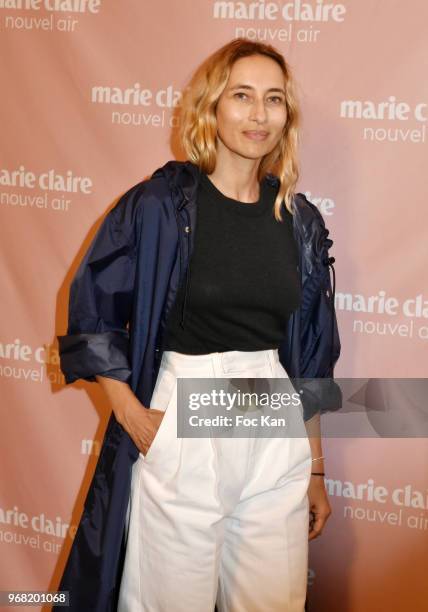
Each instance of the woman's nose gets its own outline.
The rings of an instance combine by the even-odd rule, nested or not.
[[[251,105],[250,119],[254,119],[259,121],[260,122],[265,120],[266,118],[266,109],[263,100],[255,100],[252,106]]]

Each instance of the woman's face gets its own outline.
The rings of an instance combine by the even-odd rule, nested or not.
[[[283,73],[279,65],[271,58],[261,55],[255,55],[238,59],[233,66],[226,87],[218,101],[216,112],[218,130],[217,135],[217,148],[220,153],[222,145],[230,151],[245,158],[255,160],[261,158],[273,150],[282,136],[287,116],[285,97],[285,86]]]

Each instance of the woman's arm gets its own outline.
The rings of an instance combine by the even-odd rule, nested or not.
[[[141,453],[146,454],[154,438],[162,420],[164,412],[153,408],[148,410],[143,406],[127,383],[105,376],[99,375],[95,375],[96,380],[101,386],[104,391],[115,417],[118,422],[130,436]]]
[[[316,413],[312,418],[305,422],[306,429],[311,449],[312,458],[317,460],[312,463],[312,471],[320,472],[324,472],[324,459],[317,459],[323,455],[320,422],[320,414]]]
[[[334,258],[329,258],[329,250],[333,244],[321,214],[311,203],[320,223],[319,251],[320,275],[320,287],[311,315],[307,317],[309,322],[307,332],[312,340],[308,345],[312,348],[305,354],[306,362],[305,375],[311,379],[306,388],[312,392],[308,395],[311,400],[306,407],[312,414],[305,419],[305,425],[310,445],[312,458],[310,480],[308,490],[309,505],[311,516],[309,535],[310,540],[320,535],[332,511],[325,486],[323,474],[325,470],[323,455],[320,420],[320,413],[336,410],[341,407],[341,390],[334,382],[334,367],[340,355],[341,347],[334,302],[335,296],[335,272],[333,266]],[[331,281],[329,267],[333,270],[333,285]],[[314,342],[311,335],[313,329],[317,335]]]
[[[69,302],[67,335],[58,336],[61,369],[67,385],[79,379],[99,383],[103,389],[117,421],[125,430],[142,453],[146,453],[157,431],[164,413],[155,409],[146,410],[129,386],[132,375],[132,363],[130,357],[130,341],[128,329],[133,307],[136,277],[137,253],[137,239],[142,221],[137,221],[138,212],[141,208],[145,185],[144,180],[126,192],[111,211],[107,214],[82,260],[71,283]]]
[[[121,424],[125,419],[125,415],[129,410],[133,410],[136,405],[140,408],[144,408],[127,383],[115,379],[100,375],[96,375],[95,378],[102,388],[110,406],[114,413],[117,421]]]

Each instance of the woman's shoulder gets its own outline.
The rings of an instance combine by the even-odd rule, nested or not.
[[[144,195],[148,201],[158,201],[166,196],[170,194],[169,183],[167,174],[162,171],[165,166],[159,168],[127,189],[121,198],[134,201],[140,201]]]
[[[171,197],[171,186],[173,174],[185,165],[187,162],[178,162],[171,160],[128,188],[119,198],[114,208],[110,211],[115,220],[119,221],[125,217],[133,218],[144,210],[150,211],[159,209],[161,203]]]
[[[296,215],[297,226],[305,242],[310,245],[311,251],[317,255],[320,259],[324,260],[328,251],[333,244],[332,238],[328,238],[330,232],[327,228],[323,217],[319,209],[301,192],[295,194],[293,199]]]
[[[324,231],[326,227],[324,218],[317,206],[312,203],[306,196],[305,194],[299,192],[294,194],[293,203],[294,201],[294,209],[297,213],[297,217],[301,225],[312,232],[316,230]]]
[[[295,205],[301,213],[306,215],[309,218],[321,220],[323,221],[323,218],[318,208],[307,198],[305,194],[301,192],[294,193],[294,199]]]
[[[301,192],[294,192],[292,199],[293,202],[292,207],[297,214],[297,216],[301,224],[305,226],[315,223],[316,225],[318,223],[324,226],[324,220],[319,210],[313,203],[309,201],[305,194]],[[278,190],[279,186],[279,178],[272,173],[267,173],[264,178],[267,184]],[[288,211],[288,210],[285,206],[285,210]]]
[[[124,193],[123,198],[138,198],[143,195],[147,196],[148,198],[152,197],[154,201],[158,200],[170,195],[172,190],[183,184],[188,177],[195,176],[198,171],[197,166],[189,161],[184,161],[170,160],[156,169],[148,176],[132,186]]]

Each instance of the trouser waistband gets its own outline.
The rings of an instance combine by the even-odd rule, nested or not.
[[[252,368],[256,368],[266,366],[274,367],[275,363],[279,361],[279,357],[278,348],[253,351],[235,351],[215,352],[197,355],[186,354],[168,350],[163,352],[162,361],[165,366],[175,366],[180,368],[180,370],[190,370],[206,366],[214,365],[217,372],[221,372],[225,374],[230,374]]]

